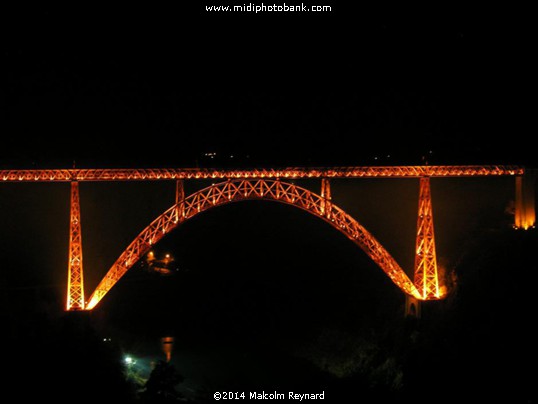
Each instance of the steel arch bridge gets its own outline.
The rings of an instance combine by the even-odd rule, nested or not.
[[[119,257],[91,295],[85,308],[91,310],[131,267],[143,257],[158,241],[185,221],[211,208],[235,202],[249,200],[267,200],[279,202],[297,207],[324,220],[345,235],[356,244],[379,266],[399,288],[407,294],[419,299],[423,296],[396,261],[380,243],[362,226],[352,217],[343,210],[333,204],[327,194],[329,190],[327,181],[323,180],[322,196],[290,183],[274,180],[230,180],[216,184],[196,192],[186,198],[179,198],[176,203],[159,216],[142,231]],[[437,289],[437,298],[441,297]],[[179,195],[183,193],[180,187]]]
[[[251,169],[235,170],[190,168],[114,169],[82,169],[0,170],[0,183],[70,182],[71,186],[69,254],[66,310],[91,310],[120,279],[154,244],[184,221],[210,208],[237,201],[263,199],[292,205],[321,218],[344,234],[364,251],[406,295],[406,311],[411,314],[418,309],[418,301],[442,299],[446,292],[438,276],[430,185],[430,178],[457,177],[487,177],[510,176],[515,178],[515,202],[514,229],[526,229],[535,228],[535,171],[518,166],[485,165],[450,166],[382,166],[307,168],[296,167],[280,169]],[[146,227],[134,240],[115,262],[86,302],[84,293],[79,182],[142,181],[165,181],[176,180],[176,202]],[[331,178],[357,179],[362,178],[416,178],[420,181],[414,269],[413,282],[381,244],[353,218],[332,202],[330,183]],[[184,197],[183,180],[220,179],[225,181]],[[321,195],[284,181],[302,179],[321,179]]]

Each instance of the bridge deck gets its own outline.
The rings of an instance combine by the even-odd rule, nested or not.
[[[518,166],[491,165],[487,166],[472,165],[468,166],[379,166],[316,168],[250,169],[235,170],[223,169],[178,168],[122,169],[60,169],[0,170],[0,181],[7,182],[54,182],[83,181],[144,181],[190,179],[257,179],[284,178],[289,179],[312,178],[416,178],[428,176],[433,177],[471,177],[494,176],[508,176],[523,175],[525,171],[524,167]]]

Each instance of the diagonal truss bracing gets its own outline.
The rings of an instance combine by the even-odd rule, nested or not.
[[[415,267],[414,282],[421,295],[421,300],[428,300],[441,299],[441,295],[438,274],[434,230],[433,216],[430,183],[430,179],[427,177],[420,179],[419,204],[418,213],[415,258]]]
[[[184,168],[124,169],[49,169],[27,170],[0,170],[0,182],[44,182],[95,181],[137,181],[160,180],[201,179],[259,179],[338,178],[410,178],[433,177],[463,177],[486,176],[512,176],[525,174],[525,168],[518,166],[490,165],[470,165],[468,166],[373,166],[351,167],[315,168],[296,167],[277,169],[237,169],[233,170],[217,169]]]
[[[329,201],[323,197],[301,187],[278,180],[266,180],[262,179],[252,180],[243,180],[230,180],[217,184],[196,192],[183,200],[176,203],[157,218],[138,235],[112,266],[89,299],[85,309],[92,310],[99,302],[130,268],[162,238],[182,222],[191,218],[196,215],[213,207],[244,200],[271,200],[296,206],[321,218],[343,233],[351,240],[364,250],[369,257],[385,272],[394,283],[406,293],[417,298],[423,297],[403,270],[386,250],[369,232],[347,213],[331,203],[328,210]],[[182,209],[177,209],[180,204]]]

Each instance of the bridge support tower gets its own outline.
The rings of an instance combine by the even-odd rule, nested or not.
[[[68,274],[67,297],[66,310],[71,311],[80,310],[84,310],[85,306],[84,295],[83,275],[82,250],[80,212],[80,206],[78,182],[72,180],[71,185],[70,220],[69,254],[68,263]]]
[[[435,242],[430,183],[430,177],[421,177],[420,182],[419,201],[415,258],[415,263],[414,284],[421,296],[422,300],[434,300],[442,298],[440,291],[437,264]]]
[[[516,229],[522,229],[527,230],[535,227],[536,223],[535,202],[535,189],[536,175],[532,172],[528,171],[522,176],[517,176],[516,179],[515,217],[515,221],[514,225]]]

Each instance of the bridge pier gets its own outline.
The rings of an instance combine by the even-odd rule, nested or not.
[[[71,181],[70,221],[69,256],[68,263],[68,284],[66,310],[70,311],[79,310],[84,310],[85,306],[84,295],[83,277],[82,244],[81,238],[80,207],[78,181]]]
[[[526,230],[535,227],[536,223],[535,204],[535,180],[536,182],[535,174],[528,171],[524,174],[526,175],[516,177],[515,216],[515,220],[514,225],[516,229],[522,229]]]
[[[420,182],[419,201],[416,242],[414,284],[418,290],[423,300],[433,300],[442,298],[440,293],[436,255],[436,250],[434,233],[433,216],[430,185],[430,177],[421,177]]]

